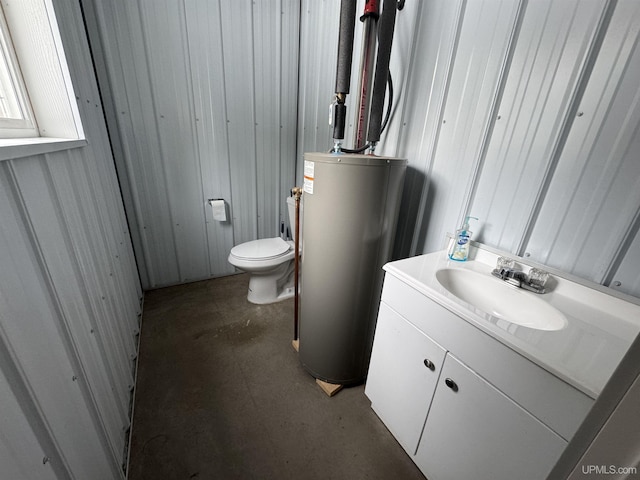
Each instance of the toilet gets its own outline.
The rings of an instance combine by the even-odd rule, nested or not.
[[[275,237],[245,242],[232,248],[227,261],[236,268],[250,273],[249,286],[247,298],[249,302],[256,304],[268,304],[284,300],[294,296],[294,259],[295,245],[293,240],[286,241],[279,237]],[[294,197],[287,197],[287,204],[292,234],[295,230],[295,201]],[[302,202],[300,208],[300,232],[302,232]]]

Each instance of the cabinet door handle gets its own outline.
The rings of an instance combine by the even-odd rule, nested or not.
[[[450,378],[446,378],[445,381],[446,386],[448,387],[455,392],[459,391],[458,390],[458,386],[455,381],[454,381]]]
[[[435,370],[435,366],[433,362],[428,359],[424,359],[423,364],[424,362],[425,368],[426,366],[429,370],[433,371]]]

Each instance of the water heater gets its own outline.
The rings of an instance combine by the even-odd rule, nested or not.
[[[326,382],[345,385],[361,383],[366,378],[383,279],[382,267],[390,258],[406,168],[406,159],[356,154],[306,153],[304,157],[304,217],[302,243],[301,284],[299,339],[299,356],[303,367],[315,377]]]

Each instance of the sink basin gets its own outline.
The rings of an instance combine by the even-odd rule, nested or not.
[[[541,299],[534,293],[526,291],[510,285],[488,274],[485,275],[469,270],[447,268],[436,271],[436,279],[446,290],[459,299],[497,318],[519,325],[533,329],[550,331],[563,329],[567,324],[567,319],[562,313]]]

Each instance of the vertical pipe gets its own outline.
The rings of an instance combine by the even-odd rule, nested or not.
[[[381,132],[385,93],[388,79],[389,65],[394,32],[397,4],[397,0],[385,0],[379,23],[378,48],[372,101],[367,138],[368,142],[374,144],[379,141]]]
[[[356,0],[342,0],[341,5],[339,34],[339,38],[335,90],[336,94],[348,94],[350,89],[350,79],[355,25],[356,7]]]
[[[362,49],[359,70],[360,74],[358,92],[356,135],[354,146],[356,150],[365,145],[369,120],[369,116],[371,105],[371,94],[374,69],[375,53],[378,13],[378,0],[366,0],[364,13],[360,19],[363,23],[363,30]]]
[[[300,227],[299,229],[300,221],[300,198],[302,194],[302,189],[298,186],[291,190],[294,195],[295,199],[294,246],[295,251],[294,256],[294,341],[297,341],[299,336],[299,257]]]
[[[335,145],[334,150],[339,152],[342,139],[344,139],[344,132],[346,120],[346,109],[345,100],[350,88],[350,80],[355,24],[356,4],[356,0],[342,0],[341,5],[339,37],[338,52],[336,74],[336,104],[334,108],[333,131],[333,136]]]

